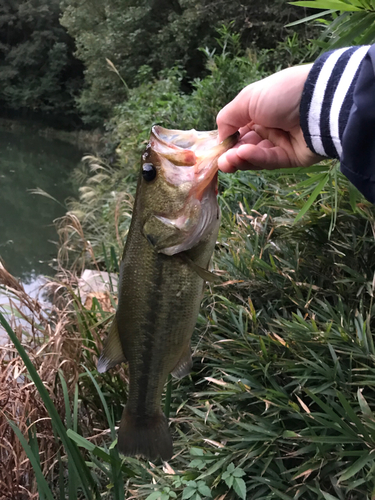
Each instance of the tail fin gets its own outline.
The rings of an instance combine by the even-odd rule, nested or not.
[[[141,456],[150,460],[154,460],[159,456],[165,461],[171,459],[173,452],[173,447],[172,440],[168,425],[168,422],[161,410],[150,417],[140,417],[132,415],[125,407],[121,420],[118,436],[118,448],[121,453],[126,456]]]

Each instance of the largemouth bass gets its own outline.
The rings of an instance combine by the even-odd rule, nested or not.
[[[161,457],[165,461],[172,457],[172,440],[167,420],[160,407],[160,401],[164,385],[169,372],[179,379],[189,373],[192,366],[190,341],[197,319],[205,280],[210,274],[207,270],[214,248],[220,223],[220,211],[217,201],[217,161],[220,155],[236,143],[237,134],[217,145],[217,131],[206,132],[169,130],[155,125],[142,160],[131,225],[121,261],[118,294],[118,308],[98,364],[98,371],[101,373],[126,360],[129,364],[129,390],[127,403],[122,416],[118,436],[118,451],[127,456],[140,456],[150,459]]]

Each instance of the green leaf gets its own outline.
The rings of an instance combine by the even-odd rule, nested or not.
[[[305,23],[323,16],[331,14],[334,12],[336,12],[336,10],[327,10],[303,18],[293,22],[286,25],[284,26],[286,27],[290,27],[303,23]]]
[[[114,246],[112,245],[110,249],[111,257],[111,261],[113,268],[113,270],[117,273],[119,273],[119,269],[118,260]]]
[[[335,11],[339,10],[340,11],[352,12],[364,10],[364,8],[360,8],[348,3],[343,2],[338,0],[308,0],[306,1],[302,1],[290,2],[291,5],[293,5],[310,8],[331,9]]]
[[[325,173],[328,169],[327,165],[322,165],[316,164],[309,167],[305,167],[295,168],[295,167],[280,169],[270,170],[266,172],[267,177],[272,176],[278,176],[276,177],[294,175],[298,176],[313,173]]]
[[[61,384],[63,390],[63,394],[65,406],[65,415],[67,426],[68,428],[72,428],[72,420],[70,406],[68,391],[67,385],[65,380],[61,371],[59,371],[59,376]]]
[[[210,488],[202,481],[199,481],[198,486],[198,492],[202,495],[206,497],[210,497],[212,496]]]
[[[364,14],[365,17],[357,22],[353,20],[351,29],[343,33],[342,32],[335,43],[329,45],[332,50],[333,49],[346,46],[354,43],[357,37],[361,35],[371,26],[375,19],[374,14]],[[362,16],[362,14],[357,14]]]
[[[323,189],[329,179],[329,174],[326,174],[320,181],[310,196],[308,200],[304,205],[303,207],[297,215],[294,221],[294,223],[298,222],[308,210],[317,198],[320,193]]]
[[[294,500],[290,496],[284,493],[278,489],[271,486],[270,485],[270,490],[271,488],[272,492],[276,493],[281,500]]]
[[[200,459],[194,459],[189,463],[189,467],[192,468],[196,468],[199,470],[200,470],[205,467],[206,463],[206,462]]]
[[[373,23],[368,29],[359,39],[359,43],[363,45],[370,44],[374,43],[375,39],[375,26]]]
[[[162,494],[159,492],[154,492],[150,494],[146,499],[147,500],[161,500]]]
[[[201,448],[194,447],[190,448],[190,454],[193,456],[203,456],[204,454],[204,452],[202,448]]]
[[[29,445],[18,427],[11,420],[7,420],[17,436],[29,459],[34,471],[38,486],[39,494],[44,495],[47,500],[54,500],[53,495],[45,478],[44,477],[39,464],[39,458],[40,457],[36,458],[32,451],[31,447]]]
[[[350,404],[341,392],[337,391],[337,395],[342,405],[351,421],[355,424],[359,432],[367,439],[369,439],[369,435],[367,430],[366,428],[360,419],[354,411]]]
[[[40,463],[39,448],[38,441],[36,435],[36,428],[35,424],[30,425],[29,419],[27,419],[26,424],[27,422],[28,429],[28,433],[29,445],[32,451],[38,462],[38,463],[40,467]]]
[[[230,474],[235,470],[235,467],[233,463],[234,462],[230,463],[227,467],[226,471]]]
[[[190,498],[196,493],[196,489],[195,487],[191,487],[187,486],[188,487],[184,488],[182,496],[182,500],[186,500]]]
[[[362,390],[358,388],[357,392],[357,396],[360,407],[363,414],[369,417],[373,417],[373,413],[370,408],[367,402],[362,393]]]
[[[77,432],[78,426],[78,384],[76,384],[75,387],[74,397],[73,404],[73,429],[76,433]]]
[[[225,457],[219,460],[214,464],[205,472],[200,475],[197,479],[202,479],[211,475],[221,468],[223,464],[227,461],[227,457]]]
[[[337,497],[330,494],[321,490],[320,490],[325,500],[340,500]]]
[[[372,451],[367,453],[363,456],[359,458],[356,462],[342,473],[339,477],[338,482],[346,481],[348,479],[359,472],[368,462],[373,461],[375,457],[373,452]]]
[[[77,433],[70,429],[67,432],[67,434],[77,445],[86,449],[99,458],[112,465],[113,466],[121,466],[121,470],[125,473],[130,477],[134,477],[135,475],[134,471],[122,464],[120,460],[113,456],[109,454],[102,448],[95,445]]]
[[[234,480],[233,485],[233,489],[242,500],[246,500],[246,486],[245,481],[241,478],[235,477]]]
[[[233,486],[234,480],[235,479],[234,476],[230,475],[229,476],[225,478],[225,482],[230,489]]]
[[[243,469],[239,468],[237,468],[233,471],[232,475],[235,477],[241,477],[246,474],[244,470],[243,472]]]
[[[102,403],[111,432],[111,437],[113,442],[117,438],[116,433],[115,426],[108,407],[107,403],[103,394],[96,380],[90,371],[85,367],[84,368],[93,383]]]
[[[77,433],[70,429],[68,429],[67,434],[71,439],[75,441],[77,445],[86,449],[92,452],[96,447],[96,445],[89,441],[85,438]]]

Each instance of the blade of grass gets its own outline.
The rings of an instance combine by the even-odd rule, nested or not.
[[[45,478],[41,470],[39,463],[39,455],[37,459],[29,444],[24,437],[20,430],[13,421],[9,420],[9,424],[17,436],[27,455],[33,468],[37,482],[38,486],[39,494],[40,498],[44,497],[48,500],[54,500],[53,495]]]
[[[112,269],[117,273],[119,273],[119,266],[117,257],[115,249],[113,245],[110,247],[111,257]]]
[[[317,198],[320,193],[323,189],[329,179],[329,174],[326,174],[320,181],[310,196],[308,200],[304,205],[303,207],[297,215],[294,221],[294,223],[298,222],[306,213],[311,206]]]
[[[36,460],[39,467],[40,469],[40,461],[39,450],[38,441],[36,437],[36,430],[34,425],[30,425],[29,419],[27,419],[28,432],[29,444],[31,451],[33,454]],[[39,494],[40,500],[45,500],[45,496],[43,491],[39,488]]]
[[[116,500],[124,500],[124,485],[121,473],[121,460],[116,446],[110,449],[110,455],[113,460],[111,463],[111,467],[114,498]],[[111,415],[107,404],[104,396],[97,382],[90,371],[85,367],[84,367],[87,373],[91,379],[97,391],[103,406],[110,429],[111,433],[112,440],[115,441],[116,439],[116,433],[114,420]]]
[[[70,404],[68,390],[66,382],[61,371],[59,371],[59,375],[60,381],[62,387],[65,407],[65,413],[66,425],[68,429],[72,428],[72,422]],[[78,481],[74,472],[72,464],[72,461],[68,461],[68,475],[69,479],[68,484],[68,499],[74,498],[78,496]]]
[[[356,474],[365,467],[365,465],[372,461],[373,462],[375,458],[374,454],[372,449],[371,451],[365,454],[361,457],[348,468],[340,475],[338,479],[338,483],[345,481],[349,479]]]
[[[114,461],[113,457],[109,454],[102,448],[97,446],[90,441],[85,438],[77,433],[69,429],[67,432],[68,436],[79,446],[84,448],[94,455],[101,459],[107,463],[113,465]],[[134,477],[135,475],[134,471],[124,465],[121,466],[122,471],[130,477]]]
[[[73,425],[72,427],[75,432],[77,432],[78,424],[78,384],[76,384],[75,388],[73,406]]]

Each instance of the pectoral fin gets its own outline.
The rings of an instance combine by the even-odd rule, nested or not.
[[[180,255],[187,264],[205,281],[219,283],[217,282],[221,282],[221,278],[208,270],[203,268],[192,261],[186,254],[182,253]]]
[[[97,369],[99,373],[103,373],[112,368],[118,364],[126,361],[125,355],[124,355],[118,331],[116,315],[110,327],[108,337],[105,342],[103,350],[97,364]]]
[[[175,367],[171,373],[175,378],[180,379],[189,374],[191,371],[193,364],[192,360],[190,342],[186,347],[180,359]]]

